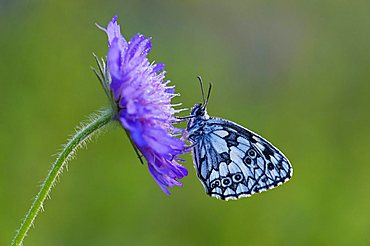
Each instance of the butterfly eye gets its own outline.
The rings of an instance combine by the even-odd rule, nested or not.
[[[233,181],[237,183],[241,181],[243,179],[243,175],[239,173],[237,173],[232,176]]]
[[[225,187],[232,185],[230,184],[232,183],[230,178],[228,177],[226,177],[222,179],[222,185]]]
[[[255,158],[257,154],[256,151],[255,151],[252,149],[251,148],[248,152],[248,154],[251,158]]]

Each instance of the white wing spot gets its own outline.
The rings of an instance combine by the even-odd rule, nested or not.
[[[219,174],[224,177],[226,177],[229,172],[227,165],[225,162],[221,162],[219,166]]]
[[[218,131],[213,131],[213,133],[222,138],[228,135],[228,132],[224,130],[216,130]]]
[[[255,180],[253,180],[253,179],[249,177],[247,183],[248,190],[251,190],[254,184],[255,184]]]
[[[206,154],[206,150],[204,145],[203,144],[200,150],[200,154],[201,158],[205,158],[204,157]]]
[[[258,142],[261,142],[260,138],[259,138],[256,136],[252,136],[252,138]]]
[[[233,189],[227,188],[224,194],[226,196],[231,195],[235,195],[235,191],[231,190]]]
[[[204,179],[206,179],[208,173],[207,166],[208,165],[205,164],[201,165],[201,174]]]
[[[212,170],[210,177],[210,181],[212,182],[214,180],[219,178],[219,174],[216,170]]]
[[[233,161],[237,159],[242,159],[244,157],[245,153],[246,152],[241,151],[241,150],[234,146],[231,146],[230,149],[230,157]]]
[[[218,194],[222,194],[222,190],[218,187],[215,188],[211,191]]]
[[[285,171],[289,170],[290,168],[289,164],[285,161],[283,161],[282,164]]]
[[[281,170],[280,172],[281,176],[286,177],[287,175],[287,174],[286,170]]]
[[[274,156],[270,156],[271,160],[271,162],[275,165],[279,164],[278,163],[278,162],[275,158]]]
[[[212,145],[215,150],[219,153],[228,152],[229,150],[228,145],[227,147],[227,142],[222,138],[220,138],[216,135],[210,135],[209,137],[209,141]]]
[[[272,172],[267,168],[266,167],[265,174],[266,176],[271,179],[274,179],[274,176]]]
[[[249,149],[250,146],[250,142],[244,138],[240,136],[237,138],[237,140],[238,142],[244,145],[248,146]]]
[[[262,144],[258,143],[256,143],[257,148],[261,150],[261,151],[265,150],[265,148]]]
[[[260,169],[264,170],[265,169],[264,164],[265,162],[263,158],[259,157],[257,159],[257,164]]]
[[[271,179],[267,179],[267,181],[262,183],[269,187],[273,184],[273,181]]]
[[[263,174],[263,171],[260,169],[255,169],[255,177],[256,179],[260,178]]]
[[[239,167],[233,162],[231,162],[228,166],[228,168],[231,174],[233,174],[241,171]]]
[[[239,193],[243,193],[248,191],[248,188],[244,185],[240,183],[237,188],[236,192]]]
[[[282,158],[282,156],[277,153],[274,153],[274,156],[279,162]]]
[[[239,143],[237,147],[239,149],[242,151],[246,152],[249,148],[250,147],[244,144]]]

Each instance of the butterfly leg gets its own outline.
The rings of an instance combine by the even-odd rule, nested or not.
[[[189,146],[187,146],[185,147],[186,151],[188,151],[194,148],[197,144],[198,143],[195,143]]]
[[[176,117],[176,121],[173,123],[179,123],[187,121],[192,118],[194,118],[194,116],[190,115],[191,116],[181,117]]]

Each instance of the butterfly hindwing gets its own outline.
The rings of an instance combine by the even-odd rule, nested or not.
[[[287,158],[276,148],[266,140],[254,133],[232,122],[217,118],[208,118],[200,130],[202,133],[196,140],[193,153],[194,162],[197,170],[197,174],[209,195],[225,200],[236,199],[273,188],[287,181],[292,175],[292,168]]]

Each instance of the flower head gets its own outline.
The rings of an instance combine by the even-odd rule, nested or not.
[[[135,145],[148,162],[148,169],[155,180],[165,193],[170,194],[167,188],[176,185],[181,186],[182,184],[176,179],[180,179],[187,175],[187,171],[183,166],[178,163],[179,159],[177,156],[185,152],[185,144],[183,140],[174,136],[179,135],[180,131],[172,125],[175,120],[174,114],[178,110],[172,109],[171,100],[175,95],[173,86],[168,86],[169,81],[165,79],[164,64],[149,63],[147,56],[152,46],[151,39],[139,34],[135,35],[131,40],[127,42],[120,32],[120,27],[117,23],[116,15],[108,24],[107,28],[101,28],[108,34],[108,43],[109,49],[107,59],[107,65],[110,72],[111,79],[110,88],[113,98],[117,105],[117,118],[121,124],[129,133],[131,138]]]

